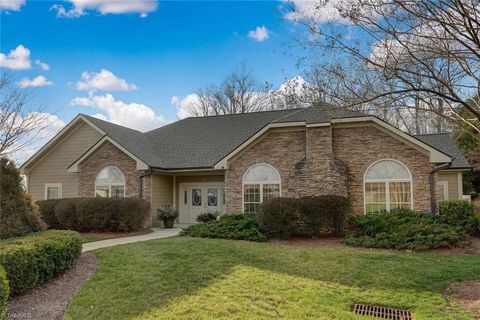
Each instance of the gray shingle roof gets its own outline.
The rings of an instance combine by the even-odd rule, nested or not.
[[[243,114],[187,118],[148,132],[144,133],[85,115],[91,122],[102,130],[110,137],[144,162],[153,168],[169,170],[177,169],[212,168],[218,162],[264,127],[270,123],[302,122],[311,123],[328,123],[334,118],[362,117],[367,115],[357,112],[323,106],[298,109],[259,112]],[[466,167],[468,163],[448,135],[438,135],[438,137],[422,136],[417,137],[424,142],[455,158],[454,167]]]
[[[454,169],[463,168],[471,168],[471,166],[468,162],[464,155],[447,132],[442,134],[435,134],[417,135],[413,137],[415,137],[423,142],[428,144],[433,147],[439,150],[453,158],[452,164],[450,168]]]

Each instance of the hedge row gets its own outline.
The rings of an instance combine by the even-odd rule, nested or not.
[[[299,198],[274,198],[263,203],[257,218],[260,229],[268,238],[289,238],[293,236],[312,237],[316,237],[324,234],[341,235],[344,233],[347,219],[351,212],[351,203],[349,199],[343,196],[331,195],[324,195]]]
[[[5,271],[0,265],[0,319],[5,319],[6,315],[7,302],[9,295],[9,287],[8,282]]]
[[[50,229],[66,229],[84,232],[94,231],[125,232],[135,231],[143,229],[146,221],[150,216],[150,204],[146,200],[135,198],[66,198],[66,199],[38,201],[37,204],[39,206],[42,218],[47,224]]]
[[[34,287],[43,283],[57,275],[71,268],[80,256],[82,248],[80,235],[72,231],[64,231],[52,230],[50,231],[45,231],[17,238],[13,238],[0,241],[0,264],[5,270],[9,284],[11,295],[18,295]]]

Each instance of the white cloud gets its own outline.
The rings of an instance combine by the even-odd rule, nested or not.
[[[85,15],[88,10],[95,10],[99,12],[103,15],[110,14],[120,14],[137,13],[141,18],[145,18],[148,14],[157,10],[158,6],[157,0],[79,0],[67,0],[74,6],[70,9],[65,9],[62,5],[56,4],[51,7],[51,10],[56,11],[58,17],[76,18]]]
[[[95,72],[86,72],[86,71],[81,74],[81,80],[76,83],[76,89],[79,90],[92,91],[96,90],[111,91],[126,91],[135,90],[138,88],[133,84],[129,84],[125,79],[119,78],[114,74],[110,71],[106,69],[101,69],[101,71],[97,73]]]
[[[53,84],[54,83],[46,79],[43,75],[40,75],[32,79],[24,78],[19,82],[19,87],[23,88],[34,87],[38,87],[49,86]]]
[[[273,108],[283,108],[287,105],[287,100],[291,101],[293,97],[296,97],[295,102],[300,107],[308,105],[308,101],[307,97],[313,89],[312,83],[310,83],[301,76],[296,76],[281,84],[278,89],[267,92],[251,92],[251,94],[262,101],[262,106],[258,109],[263,110],[269,110]],[[175,108],[177,117],[179,119],[196,116],[195,111],[199,111],[198,113],[202,114],[202,112],[198,109],[201,104],[201,98],[197,93],[192,93],[185,96],[173,96],[171,99],[171,105]]]
[[[319,24],[324,23],[334,23],[349,24],[350,20],[343,15],[342,12],[347,12],[352,13],[359,12],[363,15],[367,14],[373,17],[379,16],[377,12],[373,9],[388,2],[384,0],[374,0],[370,1],[352,0],[331,0],[327,1],[311,0],[288,0],[289,5],[290,3],[293,10],[288,11],[285,15],[286,19],[297,22],[302,21],[306,21]]]
[[[195,92],[184,97],[177,96],[173,96],[171,99],[171,104],[175,107],[176,111],[177,118],[179,119],[183,119],[189,117],[194,116],[191,112],[191,111],[192,106],[199,105],[197,104],[201,101],[199,97]]]
[[[102,119],[121,125],[142,131],[146,131],[157,128],[170,122],[164,116],[157,114],[149,107],[143,104],[137,103],[126,103],[120,100],[116,100],[114,96],[110,94],[100,95],[91,95],[87,98],[78,97],[70,101],[72,105],[88,106],[100,110],[102,113],[95,115],[98,118]]]
[[[8,54],[0,53],[0,67],[6,68],[14,70],[23,70],[30,69],[31,67],[30,54],[30,50],[22,45],[18,45],[15,49],[11,50]]]
[[[26,0],[0,0],[0,11],[20,11],[20,8],[25,4]]]
[[[249,31],[248,36],[248,37],[253,39],[258,42],[262,42],[268,39],[269,37],[269,30],[264,26],[259,26],[254,30]]]
[[[35,64],[39,66],[43,71],[48,71],[50,68],[50,66],[46,63],[43,62],[38,59],[36,61],[35,59]]]

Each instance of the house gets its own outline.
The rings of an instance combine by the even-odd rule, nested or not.
[[[244,114],[187,118],[145,133],[81,114],[74,119],[20,168],[27,178],[27,188],[34,200],[68,197],[141,197],[151,202],[152,212],[164,204],[172,204],[180,211],[179,223],[194,223],[198,213],[208,210],[227,212],[256,212],[263,200],[278,196],[293,197],[297,196],[331,194],[345,195],[351,198],[355,212],[359,214],[400,207],[410,208],[420,211],[437,211],[439,201],[450,199],[462,199],[462,172],[470,169],[470,165],[447,134],[411,136],[373,116],[331,107],[310,107],[302,109],[260,112]]]

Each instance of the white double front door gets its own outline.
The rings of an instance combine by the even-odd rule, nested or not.
[[[216,182],[204,182],[200,183],[179,183],[179,222],[181,223],[190,224],[197,223],[196,219],[198,214],[209,211],[223,213],[224,203],[224,183]]]

